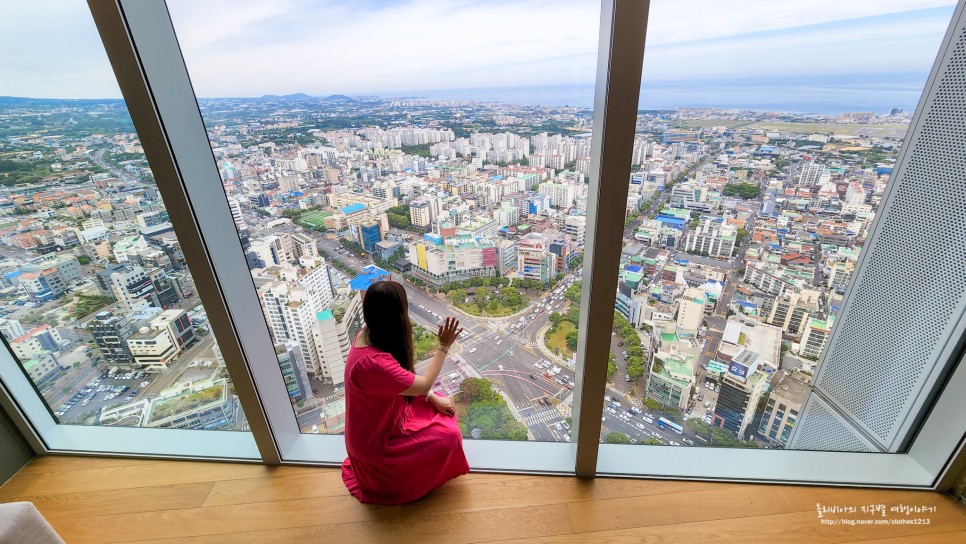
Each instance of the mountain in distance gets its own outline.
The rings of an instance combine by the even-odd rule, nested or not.
[[[58,105],[68,104],[81,105],[116,104],[123,103],[123,99],[117,98],[75,99],[41,98],[6,96],[0,96],[0,106],[25,106]]]
[[[264,95],[260,97],[260,99],[277,100],[303,100],[312,99],[316,98],[304,93],[293,93],[295,94],[279,95]]]
[[[322,100],[328,102],[355,102],[356,100],[348,96],[339,94],[330,95],[323,98]]]

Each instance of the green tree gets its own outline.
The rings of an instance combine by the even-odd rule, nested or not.
[[[467,297],[467,293],[462,289],[454,289],[448,293],[449,298],[453,304],[462,304]]]
[[[639,445],[664,445],[661,441],[656,438],[652,437],[648,437],[648,438],[640,442],[639,441]]]
[[[578,337],[578,331],[572,331],[567,333],[566,338],[566,343],[569,349],[573,351],[577,349]]]
[[[577,281],[568,288],[565,292],[565,297],[572,302],[575,303],[579,302],[581,291],[581,282]]]
[[[554,311],[550,313],[548,319],[551,324],[552,328],[556,328],[563,319],[563,316],[559,313]]]
[[[609,444],[629,444],[631,439],[625,434],[617,432],[610,432],[605,438],[605,442]]]
[[[607,377],[608,380],[612,378],[615,373],[617,372],[617,368],[614,354],[611,352],[609,355]]]

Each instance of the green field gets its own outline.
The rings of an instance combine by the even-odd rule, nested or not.
[[[553,332],[546,335],[546,346],[551,350],[563,357],[569,358],[574,354],[569,348],[566,341],[566,337],[568,333],[577,330],[572,322],[563,319]]]
[[[698,128],[723,127],[733,128],[744,127],[751,124],[754,121],[744,120],[722,119],[689,119],[687,120],[679,120],[669,121],[670,126],[684,128]]]
[[[324,228],[324,219],[332,215],[332,212],[315,210],[304,213],[299,217],[300,221],[310,225],[318,229]]]
[[[908,127],[907,125],[885,124],[859,124],[779,122],[775,121],[759,122],[744,120],[718,119],[690,119],[688,120],[676,120],[670,123],[673,127],[692,128],[707,128],[721,126],[732,128],[746,128],[777,131],[786,131],[804,133],[836,134],[854,136],[860,135],[893,137],[900,138],[904,136]]]
[[[765,130],[788,131],[808,133],[837,134],[855,136],[861,135],[874,136],[889,136],[900,138],[904,136],[908,127],[907,125],[863,124],[810,123],[772,122],[763,122],[749,125],[751,127]]]

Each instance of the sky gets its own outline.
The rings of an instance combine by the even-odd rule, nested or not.
[[[314,95],[343,94],[391,94],[491,87],[592,86],[595,75],[601,4],[592,0],[356,0],[168,0],[168,5],[195,90],[200,97],[253,96],[302,92]],[[644,85],[790,77],[822,79],[886,73],[928,74],[955,4],[949,0],[831,0],[787,1],[653,0],[645,49]],[[0,0],[0,49],[0,95],[63,98],[108,98],[121,96],[85,3],[81,0]]]

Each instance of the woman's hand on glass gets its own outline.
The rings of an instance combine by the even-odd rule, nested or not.
[[[453,317],[447,317],[443,325],[439,326],[439,329],[437,335],[440,345],[445,348],[449,348],[456,340],[459,335],[463,332],[463,328],[459,328],[459,320]]]
[[[455,416],[455,405],[452,400],[446,397],[441,397],[435,394],[431,394],[428,398],[431,403],[439,413],[451,416]]]

